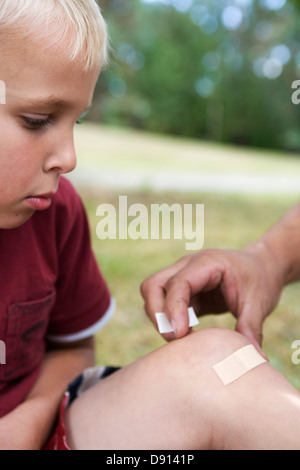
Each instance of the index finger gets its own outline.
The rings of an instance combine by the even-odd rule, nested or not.
[[[175,325],[176,336],[179,338],[187,334],[188,325],[187,324],[188,320],[187,313],[188,308],[191,303],[192,296],[200,292],[214,289],[221,282],[222,276],[222,272],[211,265],[206,265],[200,266],[197,264],[190,263],[170,279],[165,286],[165,302],[164,306],[167,316],[172,319],[172,324]]]
[[[171,278],[181,269],[182,265],[187,262],[181,259],[180,261],[171,266],[160,271],[150,277],[143,282],[141,286],[141,294],[145,301],[145,309],[146,313],[156,326],[156,322],[155,313],[166,313],[165,310],[166,288],[165,287],[170,278]],[[174,334],[166,336],[166,339],[174,339]],[[169,320],[171,320],[171,316],[169,316]]]

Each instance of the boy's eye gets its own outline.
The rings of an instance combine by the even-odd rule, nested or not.
[[[22,119],[25,123],[27,128],[31,130],[39,130],[50,125],[51,121],[49,117],[48,117],[44,119],[39,119],[33,118],[26,116],[22,116]],[[89,111],[85,111],[80,117],[76,123],[77,124],[82,124],[84,121]]]
[[[49,118],[45,119],[35,119],[24,116],[22,118],[23,120],[26,124],[29,129],[34,130],[38,130],[51,124],[51,122]]]

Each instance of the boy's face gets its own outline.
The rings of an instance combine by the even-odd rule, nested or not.
[[[0,229],[10,229],[22,225],[38,210],[46,210],[51,204],[51,198],[57,190],[60,176],[73,170],[76,165],[76,158],[73,140],[73,128],[80,116],[91,104],[94,90],[99,74],[99,70],[84,72],[82,63],[76,62],[68,63],[61,52],[44,47],[37,39],[4,40],[0,40],[0,79],[6,83],[6,104],[0,104]],[[60,45],[62,51],[68,47],[68,43]]]

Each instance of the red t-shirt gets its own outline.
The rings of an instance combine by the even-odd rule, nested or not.
[[[109,319],[113,311],[110,293],[99,269],[91,249],[89,228],[84,208],[79,197],[68,180],[61,178],[60,187],[49,210],[35,213],[30,220],[20,227],[10,230],[0,230],[0,340],[6,344],[6,364],[0,364],[0,417],[12,410],[24,399],[36,381],[45,352],[47,338],[60,342],[71,342],[89,337],[101,328]]]

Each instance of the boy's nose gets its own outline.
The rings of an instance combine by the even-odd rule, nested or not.
[[[44,165],[44,169],[46,172],[51,171],[55,171],[60,174],[65,174],[70,172],[74,170],[76,166],[77,162],[76,152],[75,150],[73,137],[67,141],[63,142],[59,142],[55,150],[46,160]]]

